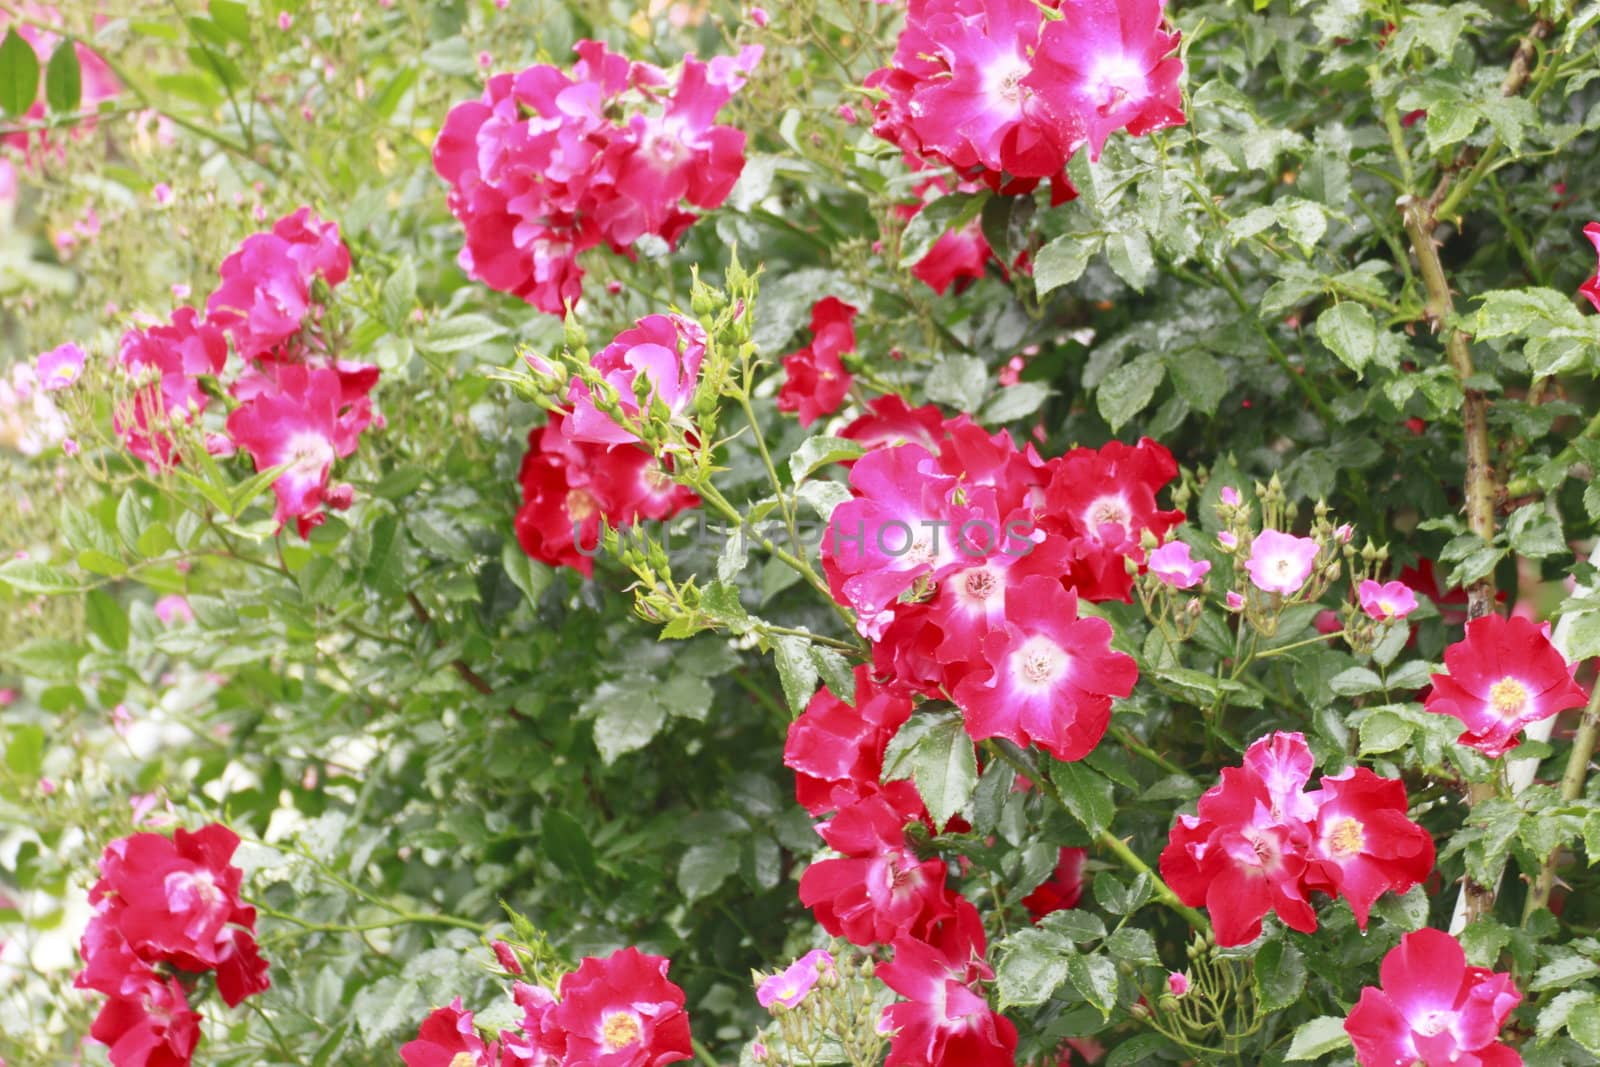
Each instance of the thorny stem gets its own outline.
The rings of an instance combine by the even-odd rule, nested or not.
[[[1600,684],[1597,683],[1581,719],[1560,785],[1560,796],[1563,803],[1575,802],[1582,794],[1590,763],[1600,736]],[[1525,926],[1537,911],[1547,906],[1555,881],[1558,850],[1544,859],[1538,876],[1525,902],[1523,921]]]

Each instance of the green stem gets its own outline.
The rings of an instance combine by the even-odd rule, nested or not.
[[[1308,646],[1318,644],[1342,636],[1343,631],[1326,634],[1321,634],[1286,645],[1274,647],[1255,653],[1251,660],[1266,659]]]
[[[354,924],[312,922],[277,910],[257,901],[248,899],[245,900],[260,913],[311,932],[332,933],[358,933],[407,925],[431,925],[463,928],[486,934],[489,927],[485,924],[449,915],[430,915],[400,910],[396,911],[394,918]]]
[[[1106,829],[1098,832],[1095,841],[1114,855],[1128,868],[1138,874],[1146,875],[1151,882],[1155,899],[1184,918],[1192,928],[1210,936],[1212,929],[1208,919],[1197,910],[1184,904],[1158,874],[1153,870],[1123,841]],[[1006,743],[996,741],[989,749],[1014,769],[1035,783],[1065,811],[1072,814],[1056,786],[1045,773],[1017,754],[1010,751]]]
[[[784,487],[766,444],[765,437],[749,398],[750,368],[746,366],[746,382],[737,395],[737,399],[751,429],[756,445],[790,537],[790,542],[796,555],[804,561],[806,554],[798,530],[793,501],[784,491]]]

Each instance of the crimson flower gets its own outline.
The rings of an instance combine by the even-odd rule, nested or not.
[[[348,402],[338,371],[298,364],[277,364],[271,377],[272,389],[252,396],[228,416],[227,431],[235,443],[250,453],[257,472],[280,466],[288,467],[272,483],[277,503],[274,516],[280,527],[293,518],[302,537],[325,520],[323,507],[348,505],[345,494],[329,495],[328,482],[334,460],[351,455],[356,450],[360,436],[372,420],[371,405],[364,396]],[[257,388],[264,376],[250,379]]]
[[[1012,1022],[993,1010],[978,985],[995,977],[984,959],[986,941],[980,918],[973,904],[957,896],[954,913],[929,934],[925,941],[906,935],[894,940],[894,959],[878,966],[875,973],[889,988],[907,999],[885,1007],[881,1025],[893,1030],[886,1067],[929,1067],[958,1064],[962,1067],[1013,1067],[1018,1034]]]
[[[904,826],[913,817],[881,793],[853,803],[816,828],[828,845],[842,856],[813,862],[800,877],[799,896],[826,931],[858,945],[889,944],[902,935],[917,937],[950,914],[951,902],[945,886],[946,866],[938,857],[920,861],[905,839]]]
[[[1120,128],[1136,135],[1184,123],[1178,80],[1183,72],[1183,61],[1174,55],[1180,36],[1164,29],[1163,0],[1061,0],[1061,19],[1047,22],[1040,37],[1034,70],[1023,82],[1063,124],[1074,122],[1089,145],[1091,158],[1097,160],[1108,135]]]
[[[989,670],[968,675],[953,694],[963,713],[969,734],[976,740],[999,736],[1024,746],[1037,743],[1061,760],[1080,760],[1094,748],[1109,726],[1112,697],[1128,697],[1138,677],[1133,658],[1110,649],[1111,626],[1102,619],[1077,617],[1077,593],[1063,589],[1058,580],[1034,575],[1019,582],[1006,600],[1005,627],[990,631],[981,648]]]
[[[1580,293],[1587,298],[1596,309],[1600,311],[1600,270],[1596,276],[1585,282],[1580,288]],[[1591,222],[1584,227],[1583,233],[1595,247],[1597,253],[1600,253],[1600,222]]]
[[[450,1005],[437,1009],[421,1024],[417,1038],[401,1047],[400,1055],[407,1067],[495,1067],[495,1045],[485,1045],[475,1029],[472,1012],[464,1010],[461,998],[457,997]]]
[[[254,360],[298,333],[313,308],[312,282],[319,277],[328,287],[340,285],[349,274],[350,256],[335,222],[324,222],[305,207],[279,220],[270,232],[252,234],[220,265],[221,285],[207,300],[207,320],[228,334],[241,357]]]
[[[102,1006],[91,1027],[90,1036],[108,1046],[108,1057],[113,1067],[188,1067],[200,1037],[201,1016],[190,1008],[183,986],[174,978],[162,978],[147,968],[133,977],[123,991],[112,995]]]
[[[1251,744],[1240,767],[1223,768],[1220,783],[1201,796],[1195,816],[1180,815],[1159,860],[1162,875],[1184,903],[1209,909],[1220,945],[1246,944],[1259,935],[1263,916],[1273,910],[1289,927],[1310,934],[1318,925],[1309,897],[1317,889],[1348,900],[1362,930],[1373,902],[1386,890],[1403,894],[1433,871],[1434,847],[1428,832],[1408,819],[1404,785],[1359,767],[1321,779],[1319,790],[1305,792],[1314,762],[1302,734],[1279,732]]]
[[[1425,701],[1426,711],[1458,717],[1466,728],[1457,741],[1476,749],[1494,760],[1520,743],[1516,735],[1529,724],[1586,703],[1587,696],[1573,678],[1573,670],[1539,626],[1521,617],[1505,618],[1492,614],[1467,622],[1465,639],[1446,648],[1444,656],[1447,673],[1432,675],[1433,687]]]
[[[869,668],[864,665],[855,668],[855,691],[849,704],[822,687],[812,698],[803,713],[790,726],[784,752],[784,764],[796,772],[796,799],[813,816],[836,810],[877,791],[885,750],[890,739],[912,713],[911,699],[885,690],[873,683]]]
[[[1307,884],[1348,900],[1360,928],[1365,930],[1371,904],[1386,891],[1404,893],[1424,880],[1434,868],[1435,850],[1432,835],[1407,817],[1407,795],[1402,781],[1382,778],[1365,767],[1351,767],[1339,775],[1323,777],[1313,800],[1318,809],[1312,828],[1311,862],[1307,869]]]
[[[119,361],[131,376],[159,375],[156,381],[139,387],[114,413],[114,426],[129,451],[152,465],[171,465],[176,459],[174,442],[161,426],[168,421],[186,423],[193,421],[209,402],[199,378],[221,375],[227,359],[227,338],[214,326],[201,320],[196,309],[184,305],[175,311],[169,323],[126,332],[121,339]]]
[[[797,412],[800,424],[807,428],[819,418],[832,413],[840,407],[854,379],[843,366],[840,355],[855,350],[853,323],[858,309],[834,297],[826,297],[813,306],[811,322],[812,341],[810,345],[784,357],[782,362],[786,377],[777,397],[777,406],[780,411]]]
[[[1361,1067],[1389,1067],[1421,1063],[1425,1067],[1518,1067],[1523,1061],[1513,1049],[1495,1039],[1521,998],[1510,976],[1467,965],[1465,954],[1456,939],[1443,931],[1427,928],[1406,934],[1380,965],[1381,987],[1366,986],[1344,1024]]]
[[[684,991],[666,977],[669,961],[628,946],[603,959],[585,958],[577,970],[562,977],[559,1001],[549,1009],[543,1023],[546,1035],[557,1030],[565,1042],[560,1062],[565,1067],[656,1067],[693,1058]]]
[[[867,405],[868,411],[851,422],[840,432],[840,436],[860,442],[866,448],[871,449],[909,443],[918,445],[931,452],[937,451],[943,431],[943,416],[935,405],[926,405],[913,409],[897,394],[888,394],[876,398]]]
[[[1075,908],[1081,899],[1084,887],[1084,870],[1087,859],[1087,850],[1079,847],[1063,847],[1060,851],[1058,863],[1050,877],[1021,900],[1035,923],[1052,912]]]
[[[1279,733],[1255,742],[1247,752],[1245,766],[1223,768],[1220,782],[1201,795],[1196,816],[1179,815],[1159,862],[1161,875],[1185,904],[1208,909],[1220,946],[1247,944],[1260,934],[1262,918],[1270,910],[1293,929],[1308,933],[1317,929],[1316,917],[1303,884],[1310,834],[1306,818],[1311,813],[1301,790],[1312,767],[1302,735]]]
[[[619,413],[633,420],[641,419],[641,408],[647,410],[659,402],[673,415],[681,414],[692,400],[705,354],[706,336],[697,322],[677,314],[653,314],[637,321],[635,327],[623,332],[592,358],[592,366],[616,392]],[[596,407],[589,384],[575,377],[569,385],[568,400],[573,408],[564,430],[573,441],[609,445],[639,443],[639,437]]]
[[[591,576],[594,556],[598,553],[601,522],[617,529],[643,519],[667,519],[700,502],[694,493],[674,482],[658,460],[644,448],[632,445],[607,446],[572,440],[567,431],[568,420],[554,413],[546,426],[529,431],[529,450],[524,456],[519,473],[523,502],[513,523],[519,542],[526,554],[551,566],[569,566]]]

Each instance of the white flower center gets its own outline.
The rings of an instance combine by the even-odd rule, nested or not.
[[[1072,659],[1067,652],[1045,636],[1035,636],[1027,639],[1011,656],[1011,664],[1014,680],[1026,689],[1037,692],[1050,689],[1068,672]]]

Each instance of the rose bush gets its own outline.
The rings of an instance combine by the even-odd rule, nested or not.
[[[0,866],[0,1059],[12,1063],[649,1067],[676,1062],[909,1067],[1076,1063],[1585,1064],[1600,1062],[1600,778],[1589,774],[1600,724],[1600,316],[1600,209],[1585,180],[1600,156],[1600,6],[1359,0],[802,0],[764,8],[713,0],[227,0],[99,6],[0,0]]]

